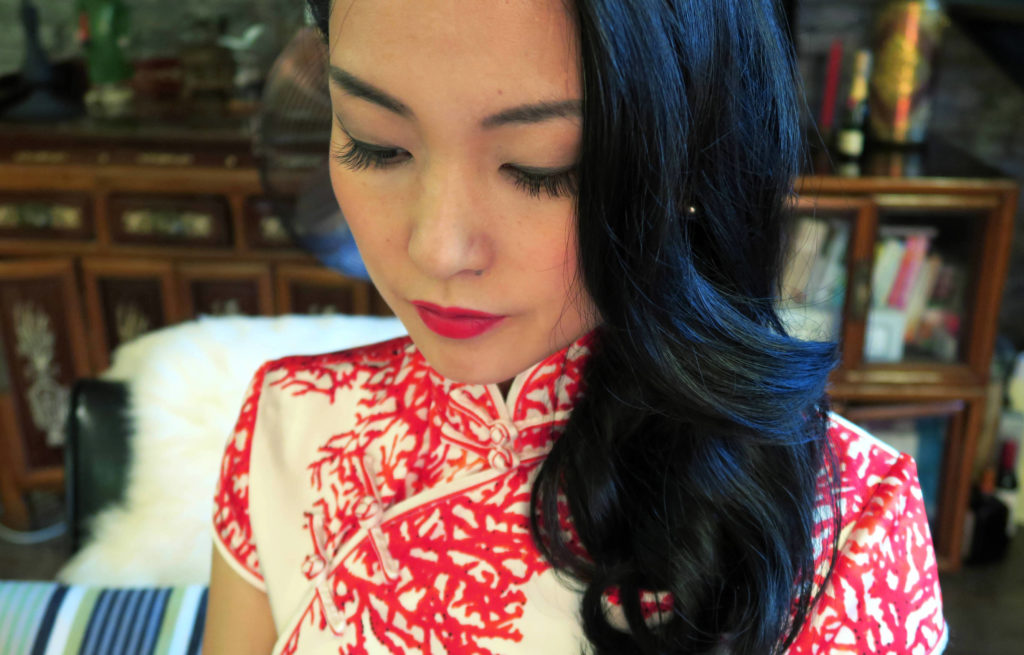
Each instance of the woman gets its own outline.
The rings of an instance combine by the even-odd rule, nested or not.
[[[256,374],[226,449],[214,515],[215,544],[205,643],[206,653],[684,653],[939,652],[946,641],[935,563],[913,463],[827,410],[826,379],[836,360],[836,345],[790,339],[775,312],[786,211],[800,151],[793,65],[771,3],[760,0],[517,0],[504,3],[422,0],[310,0],[310,10],[330,44],[333,188],[378,289],[411,337],[335,354],[268,361]]]

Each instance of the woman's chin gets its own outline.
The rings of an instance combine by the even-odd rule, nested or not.
[[[432,368],[445,378],[454,382],[466,384],[485,384],[500,383],[512,378],[531,364],[526,364],[521,367],[509,361],[507,357],[494,362],[494,358],[485,348],[475,347],[463,340],[446,340],[450,343],[437,343],[443,337],[435,337],[431,339],[413,339],[422,354]]]

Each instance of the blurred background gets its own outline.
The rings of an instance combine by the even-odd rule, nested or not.
[[[403,333],[370,283],[327,182],[325,163],[330,116],[322,44],[311,30],[301,0],[0,0],[0,653],[90,652],[106,639],[126,652],[199,652],[209,570],[209,514],[219,458],[252,370],[269,358],[343,348]],[[779,311],[795,336],[839,340],[843,357],[830,386],[835,409],[916,460],[940,567],[952,653],[1021,653],[1024,645],[1024,555],[1021,441],[1024,437],[1024,137],[1024,0],[785,0],[781,7],[804,83],[808,156],[795,200]],[[79,627],[61,631],[56,616]],[[136,630],[144,620],[158,629]]]

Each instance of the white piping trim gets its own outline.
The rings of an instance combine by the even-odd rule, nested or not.
[[[266,594],[267,588],[265,582],[254,576],[251,572],[238,562],[234,555],[223,542],[218,533],[214,530],[213,537],[214,544],[220,552],[223,558],[234,571],[244,580]]]

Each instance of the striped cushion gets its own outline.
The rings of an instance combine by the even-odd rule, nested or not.
[[[207,586],[116,588],[79,585],[66,585],[53,582],[0,582],[0,654],[12,655],[199,655],[203,631],[207,598]]]

